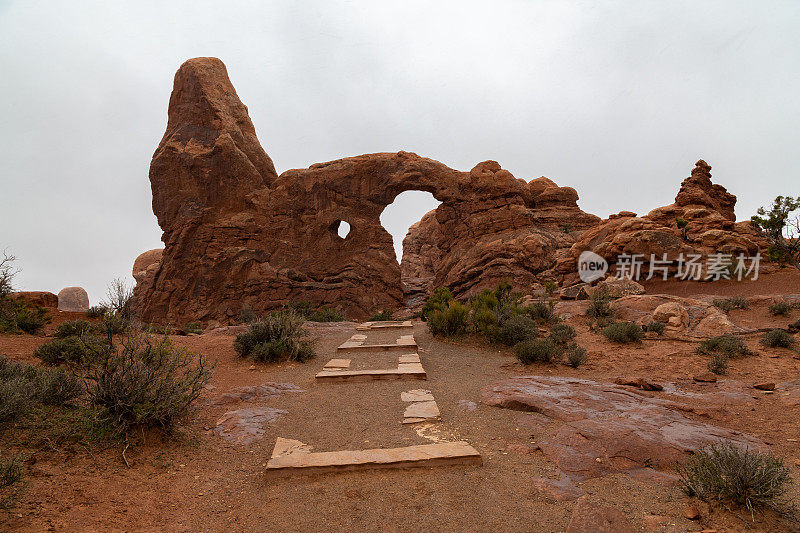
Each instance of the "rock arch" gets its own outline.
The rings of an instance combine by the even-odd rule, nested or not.
[[[369,154],[316,164],[277,175],[273,163],[259,143],[245,106],[238,98],[223,63],[215,58],[194,58],[184,63],[175,75],[167,129],[152,159],[150,173],[154,212],[163,231],[164,250],[160,262],[139,280],[134,294],[144,321],[182,323],[189,320],[232,321],[244,305],[261,312],[298,299],[344,307],[350,316],[358,319],[380,308],[395,308],[403,303],[399,266],[395,261],[391,235],[380,224],[380,214],[402,191],[426,190],[442,203],[426,221],[436,225],[439,238],[434,244],[439,259],[432,274],[436,285],[448,285],[459,295],[506,277],[528,284],[555,264],[555,250],[569,248],[575,237],[557,226],[566,219],[575,230],[588,228],[600,220],[579,210],[574,189],[536,180],[530,183],[516,178],[494,161],[481,162],[468,172],[456,171],[437,161],[406,152]],[[342,219],[351,225],[350,233],[344,241],[328,229]]]

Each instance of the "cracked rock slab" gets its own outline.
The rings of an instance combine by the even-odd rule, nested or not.
[[[257,407],[255,408],[245,408],[226,412],[217,422],[214,432],[229,442],[242,445],[250,443],[262,437],[265,433],[264,426],[273,422],[289,412],[285,410],[266,407]]]

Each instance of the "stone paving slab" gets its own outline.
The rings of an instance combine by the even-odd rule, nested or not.
[[[432,401],[419,401],[410,403],[405,410],[404,415],[403,424],[408,424],[421,422],[440,421],[441,419],[440,412],[436,402],[431,400]]]
[[[382,468],[404,468],[426,466],[465,465],[482,465],[482,459],[478,451],[464,441],[419,445],[395,448],[324,452],[311,452],[310,447],[298,441],[278,438],[271,459],[267,462],[266,473],[272,475],[283,475],[300,472],[319,473]]]
[[[325,364],[324,369],[345,369],[350,367],[351,361],[350,359],[332,359],[327,363]]]
[[[418,354],[414,353],[415,354],[411,354],[403,355],[399,356],[399,363],[420,363],[420,359]]]
[[[426,379],[427,375],[424,369],[421,365],[401,365],[395,369],[337,370],[324,370],[315,375],[316,379],[322,381],[337,381],[348,382],[382,380],[421,379]]]
[[[434,401],[433,394],[428,390],[420,389],[416,389],[401,393],[401,401],[406,402]]]
[[[375,321],[363,323],[356,327],[356,330],[362,331],[380,329],[409,328],[413,328],[413,323],[409,320],[407,321]]]
[[[395,344],[364,344],[364,340],[354,339],[355,335],[338,347],[337,351],[405,351],[409,349],[416,349],[417,345],[412,334],[399,337]]]

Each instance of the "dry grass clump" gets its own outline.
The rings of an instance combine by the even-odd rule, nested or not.
[[[234,348],[241,357],[249,357],[260,362],[294,361],[303,362],[315,356],[313,341],[304,339],[306,333],[303,327],[304,317],[288,310],[273,313],[261,320],[251,324],[247,331],[237,336],[234,342]]]
[[[639,325],[632,322],[615,322],[605,327],[601,330],[603,335],[608,339],[615,343],[624,344],[638,342],[641,340],[644,335],[644,331]]]
[[[713,299],[712,304],[716,307],[727,313],[734,309],[749,309],[750,303],[748,299],[742,296],[735,296],[730,298],[718,299]]]
[[[686,465],[678,468],[680,482],[686,494],[705,500],[715,500],[723,503],[742,506],[752,513],[756,509],[772,509],[781,513],[789,512],[791,508],[787,493],[792,482],[790,472],[781,459],[767,453],[739,448],[727,440],[697,452]]]

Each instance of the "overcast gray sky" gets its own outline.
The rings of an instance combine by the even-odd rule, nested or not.
[[[130,278],[131,263],[140,252],[161,246],[147,175],[150,159],[164,131],[174,71],[185,59],[201,55],[221,58],[279,172],[337,158],[371,152],[409,150],[466,171],[482,160],[495,159],[519,178],[547,177],[578,189],[582,209],[603,216],[625,209],[641,213],[672,202],[679,184],[700,157],[712,164],[714,179],[738,196],[737,215],[743,220],[778,194],[800,194],[800,1],[688,1],[570,2],[566,1],[418,2],[335,1],[303,2],[89,2],[0,1],[0,245],[18,256],[17,289],[58,291],[66,285],[83,285],[96,303],[113,277]],[[382,219],[397,241],[436,202],[424,193],[408,193]]]

